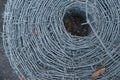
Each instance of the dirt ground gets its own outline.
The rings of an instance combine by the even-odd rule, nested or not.
[[[19,80],[19,79],[12,68],[11,67],[7,58],[4,51],[3,46],[2,36],[3,26],[2,27],[3,23],[3,15],[2,17],[4,9],[4,8],[6,1],[7,0],[0,0],[0,80]]]

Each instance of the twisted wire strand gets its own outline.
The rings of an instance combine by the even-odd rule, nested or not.
[[[93,80],[90,76],[95,70],[97,65],[101,65],[106,68],[106,72],[100,76],[99,80],[118,80],[120,73],[120,63],[119,65],[120,59],[120,24],[119,26],[120,18],[120,4],[119,0],[8,0],[6,6],[4,14],[3,36],[4,48],[11,65],[18,75],[21,75],[26,80]],[[67,32],[64,26],[63,19],[66,13],[69,9],[73,9],[76,8],[81,11],[85,12],[87,22],[85,23],[89,24],[92,31],[89,36],[83,37],[73,36]]]

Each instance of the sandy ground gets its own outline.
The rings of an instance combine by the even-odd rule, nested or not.
[[[3,47],[3,43],[1,35],[2,35],[3,25],[2,27],[3,23],[3,17],[2,17],[4,9],[4,6],[6,2],[6,0],[0,0],[0,80],[19,80],[19,79],[12,68],[11,67],[7,58],[4,51]]]

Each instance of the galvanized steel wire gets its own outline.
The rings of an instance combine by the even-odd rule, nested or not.
[[[105,67],[106,68],[106,72],[101,75],[100,76],[98,80],[117,80],[120,75],[120,19],[120,4],[119,0],[8,0],[6,5],[4,14],[3,37],[5,51],[8,58],[11,64],[11,65],[18,75],[20,75],[26,79],[27,80],[92,80],[91,76],[90,75],[96,70],[96,66],[101,65]],[[76,8],[76,7],[85,12],[86,14],[87,24],[89,24],[92,30],[92,32],[89,36],[83,37],[73,36],[66,32],[63,21],[63,19],[65,12],[69,9]]]

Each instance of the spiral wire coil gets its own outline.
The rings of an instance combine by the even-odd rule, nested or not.
[[[13,69],[15,70],[17,74],[22,76],[26,80],[93,80],[90,75],[96,70],[96,66],[101,65],[106,68],[106,72],[100,75],[98,80],[119,80],[120,78],[120,22],[120,0],[8,0],[5,8],[4,17],[3,34],[4,48],[7,56]],[[67,9],[77,8],[81,11],[85,12],[87,22],[86,23],[90,25],[92,31],[89,36],[82,37],[70,35],[66,30],[64,26],[63,18]]]

